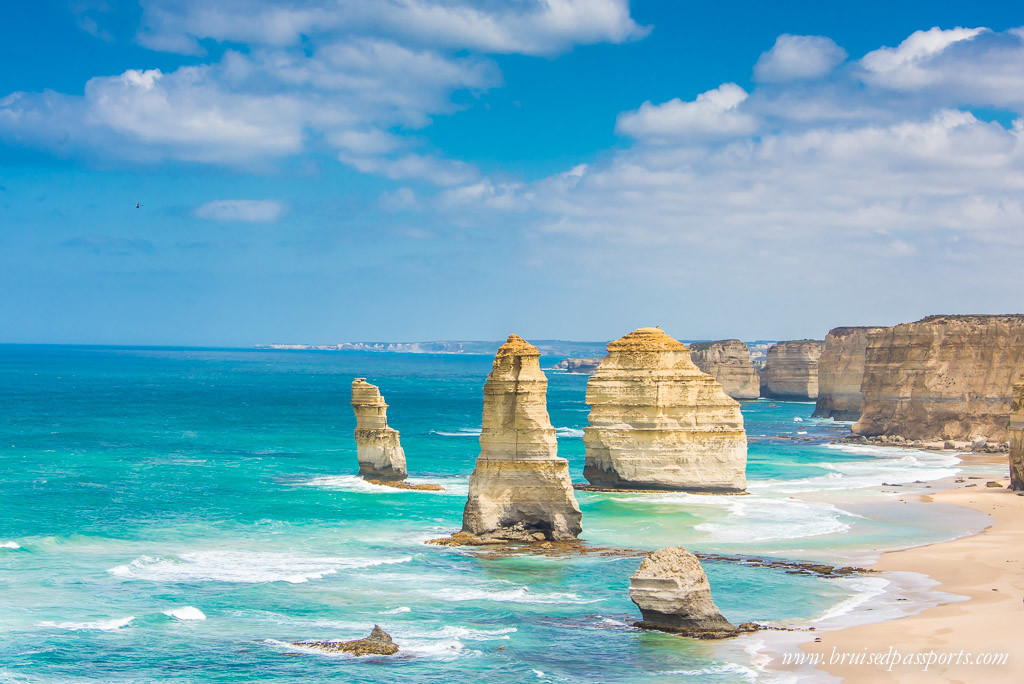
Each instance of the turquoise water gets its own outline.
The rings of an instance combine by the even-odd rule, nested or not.
[[[274,681],[454,681],[476,676],[492,681],[673,681],[688,675],[706,682],[758,678],[749,640],[704,643],[631,629],[628,624],[639,616],[626,591],[638,559],[597,557],[481,559],[464,550],[427,546],[421,542],[457,530],[478,445],[483,382],[492,361],[486,356],[331,352],[0,346],[0,682]],[[649,550],[680,542],[693,550],[832,560],[949,537],[950,521],[878,491],[878,484],[935,480],[958,471],[957,459],[950,455],[827,445],[846,428],[809,418],[813,405],[760,400],[743,405],[749,437],[749,496],[578,493],[588,542]],[[876,586],[711,561],[705,564],[717,603],[729,619],[797,626],[839,612]],[[401,491],[369,485],[354,477],[356,466],[349,387],[357,375],[379,385],[389,404],[390,425],[400,430],[412,480],[444,484],[445,493]],[[585,376],[549,372],[549,410],[575,481],[582,481]],[[398,658],[352,659],[303,652],[284,642],[307,639],[349,639],[364,636],[376,622],[403,648]]]

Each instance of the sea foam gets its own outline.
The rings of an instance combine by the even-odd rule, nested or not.
[[[7,549],[16,550],[21,548],[21,545],[19,543],[12,541],[8,541],[0,543],[0,549]]]
[[[196,608],[191,606],[185,606],[185,607],[170,609],[163,611],[163,614],[181,621],[199,621],[206,620],[206,616],[203,612]]]
[[[73,631],[86,630],[115,631],[127,626],[135,619],[133,615],[121,618],[117,618],[106,620],[78,622],[60,622],[46,621],[39,623],[40,626],[49,627],[54,627]]]

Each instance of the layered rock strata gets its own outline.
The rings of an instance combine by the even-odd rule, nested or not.
[[[558,457],[555,431],[549,420],[546,405],[547,378],[540,369],[538,349],[516,335],[511,335],[497,352],[485,385],[480,454],[469,482],[469,497],[464,510],[463,531],[481,538],[514,541],[560,541],[576,538],[581,530],[581,513],[575,498],[566,460]]]
[[[863,396],[862,416],[852,428],[853,436],[898,435],[910,440],[972,441],[983,438],[989,443],[1007,443],[1013,384],[1024,368],[1024,315],[940,315],[883,329],[870,334],[865,354],[865,370],[861,388]]]
[[[861,389],[865,366],[865,355],[869,334],[883,329],[879,327],[839,327],[830,331],[825,339],[818,365],[818,388],[817,403],[813,416],[846,421],[855,421],[860,417],[863,400]]]
[[[739,340],[733,339],[712,342],[692,343],[689,347],[691,358],[696,366],[703,372],[712,376],[720,383],[727,394],[735,399],[755,399],[759,397],[760,383],[759,377],[751,362],[750,350],[746,344]]]
[[[387,482],[403,480],[407,477],[406,462],[404,451],[400,445],[399,432],[387,425],[387,405],[377,387],[367,382],[365,378],[356,378],[352,384],[352,404],[356,419],[355,439],[357,444],[357,457],[359,465],[359,474],[366,479]]]
[[[1010,490],[1024,491],[1024,376],[1021,376],[1013,388],[1011,410],[1009,425],[1010,441],[1009,463],[1010,475]]]
[[[640,609],[643,619],[635,626],[705,638],[717,638],[735,636],[740,631],[723,616],[713,601],[708,580],[699,560],[682,546],[672,546],[653,552],[644,559],[630,581],[630,598]]]
[[[587,385],[586,401],[590,405],[589,426],[583,431],[586,451],[584,476],[597,488],[718,492],[740,492],[745,489],[746,439],[739,403],[727,395],[720,384],[695,366],[686,347],[657,328],[641,328],[607,345],[608,353]]]
[[[554,365],[553,369],[562,370],[572,373],[582,373],[589,374],[594,372],[602,359],[600,358],[567,358]]]
[[[768,349],[764,367],[760,372],[760,396],[788,400],[804,401],[817,399],[818,394],[818,370],[823,342],[814,340],[780,341]]]

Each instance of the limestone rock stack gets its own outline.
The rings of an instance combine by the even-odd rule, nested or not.
[[[818,390],[817,403],[813,416],[854,422],[860,417],[863,400],[861,389],[865,365],[865,353],[870,333],[882,330],[878,327],[839,327],[830,331],[825,339],[818,366]]]
[[[957,441],[984,438],[990,443],[1005,443],[1008,439],[1012,386],[1024,367],[1024,315],[938,315],[884,329],[870,334],[865,354],[865,372],[862,384],[863,404],[862,415],[852,430],[855,436],[900,435],[908,439]]]
[[[672,546],[653,552],[642,561],[638,570],[632,575],[630,583],[630,598],[640,609],[644,620],[636,626],[708,638],[734,636],[738,630],[721,613],[713,601],[708,580],[699,560],[682,546]]]
[[[575,498],[566,460],[558,457],[555,431],[549,420],[546,405],[547,378],[540,369],[538,349],[514,334],[498,350],[485,385],[480,455],[470,478],[468,500],[464,511],[463,531],[484,538],[515,541],[558,541],[575,539],[581,530],[581,513]]]
[[[352,404],[357,424],[355,432],[360,475],[369,480],[396,481],[407,478],[406,461],[404,451],[400,445],[399,432],[387,426],[387,406],[377,386],[367,383],[366,378],[356,378],[352,384]]]
[[[571,373],[589,374],[595,371],[602,358],[568,358],[556,363],[553,367],[554,369],[561,370]]]
[[[1009,464],[1010,470],[1010,489],[1019,491],[1024,490],[1024,375],[1022,375],[1013,388],[1009,426],[1010,440]]]
[[[721,385],[694,365],[686,347],[657,328],[641,328],[607,345],[608,353],[587,385],[586,401],[590,406],[589,426],[584,431],[586,454],[584,475],[592,485],[603,488],[719,492],[739,492],[745,490],[746,436],[738,402],[726,395]]]
[[[689,346],[691,358],[696,366],[703,372],[712,376],[720,383],[727,394],[735,399],[755,399],[759,397],[760,382],[758,374],[751,362],[750,351],[746,344],[739,340],[732,339],[703,343],[694,343]]]
[[[760,372],[760,396],[790,400],[803,401],[816,399],[818,395],[818,365],[822,350],[823,342],[815,340],[780,341],[768,349],[764,368]]]

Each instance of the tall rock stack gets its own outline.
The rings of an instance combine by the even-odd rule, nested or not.
[[[1009,440],[1008,426],[1011,410],[1012,386],[1024,367],[1024,315],[939,315],[883,329],[870,335],[865,355],[865,372],[862,384],[863,404],[862,415],[852,429],[854,435],[871,436],[896,435],[915,440],[971,440],[984,438],[991,443],[1004,443]]]
[[[712,376],[720,383],[727,394],[735,399],[757,399],[759,395],[760,383],[758,374],[751,362],[750,351],[746,344],[736,339],[701,343],[694,343],[689,346],[691,358],[696,366],[703,372]]]
[[[464,510],[463,531],[487,539],[515,541],[559,541],[575,539],[581,531],[581,512],[575,498],[566,460],[557,456],[557,439],[546,409],[547,378],[540,369],[538,349],[514,334],[498,350],[485,385],[480,455],[470,478],[468,500]]]
[[[817,403],[813,416],[854,422],[860,417],[863,401],[861,389],[865,366],[865,355],[869,334],[883,330],[879,327],[839,327],[830,331],[825,339],[818,366],[818,390]]]
[[[780,341],[768,349],[764,368],[760,372],[760,396],[787,400],[804,401],[817,399],[818,393],[818,374],[819,360],[822,352],[823,342],[815,340]]]
[[[584,476],[598,488],[716,492],[740,492],[745,489],[746,435],[738,402],[727,395],[720,384],[695,366],[686,347],[657,328],[641,328],[607,345],[608,353],[587,385],[586,401],[591,407],[589,426],[583,431],[586,451]]]
[[[1013,387],[1011,410],[1009,423],[1010,445],[1009,459],[1010,479],[1010,490],[1024,491],[1024,375],[1022,375]]]
[[[377,387],[367,382],[365,378],[356,378],[352,384],[352,404],[357,423],[355,434],[360,475],[369,480],[398,481],[407,478],[406,461],[404,451],[400,445],[399,432],[387,425],[387,405]]]

